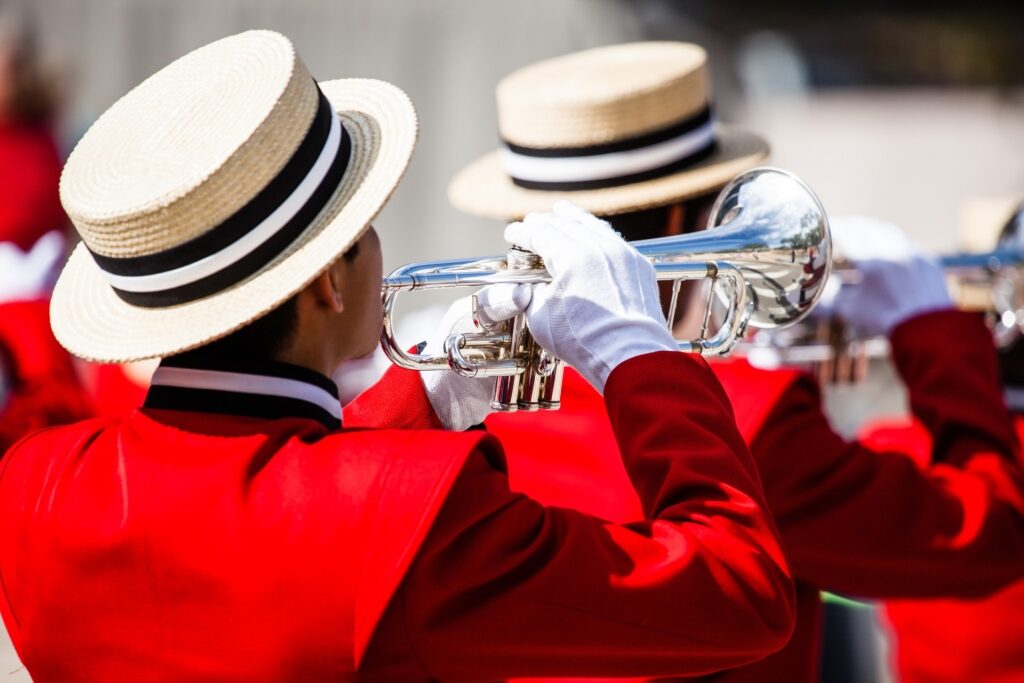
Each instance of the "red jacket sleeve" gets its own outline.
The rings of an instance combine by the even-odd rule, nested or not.
[[[923,468],[899,449],[874,450],[865,443],[846,441],[832,430],[822,410],[819,389],[809,377],[798,381],[785,393],[750,445],[761,470],[769,503],[780,528],[794,574],[824,588],[873,597],[974,595],[989,592],[1021,576],[1024,566],[1024,485],[1013,424],[1002,402],[996,359],[989,333],[974,315],[951,311],[917,317],[896,328],[892,340],[893,358],[909,391],[911,408],[935,439],[931,464]]]
[[[0,351],[8,384],[8,394],[0,409],[0,454],[24,435],[44,427],[74,422],[91,416],[92,408],[87,394],[77,376],[70,355],[61,347],[53,336],[49,323],[49,302],[45,300],[11,302],[0,304]]]
[[[475,456],[461,473],[381,627],[381,633],[402,632],[428,677],[443,680],[491,680],[530,676],[603,676],[699,674],[750,662],[783,646],[792,630],[793,594],[773,525],[766,514],[753,462],[732,420],[730,404],[703,360],[669,351],[638,357],[613,370],[604,396],[629,474],[642,500],[647,520],[620,526],[568,509],[547,507],[511,490],[500,465]],[[366,655],[376,661],[387,660],[388,638],[381,637]]]

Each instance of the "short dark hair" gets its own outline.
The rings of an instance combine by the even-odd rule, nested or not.
[[[205,345],[178,355],[177,357],[190,362],[213,367],[225,364],[236,364],[240,361],[259,362],[271,361],[290,344],[298,326],[298,295],[295,295],[254,321],[224,337]],[[358,255],[359,248],[357,243],[342,255],[345,260],[352,263]]]
[[[297,294],[256,320],[224,337],[192,350],[182,353],[178,357],[190,363],[213,367],[225,364],[235,364],[248,361],[255,362],[271,361],[288,346],[295,334],[298,322],[298,300]]]

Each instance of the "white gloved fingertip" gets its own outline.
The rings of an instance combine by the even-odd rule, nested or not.
[[[524,312],[529,306],[532,296],[532,290],[529,285],[521,284],[504,283],[486,287],[476,293],[477,307],[475,313],[479,322],[486,325],[512,318]]]

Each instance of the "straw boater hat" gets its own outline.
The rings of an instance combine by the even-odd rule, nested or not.
[[[618,214],[670,204],[720,189],[737,174],[760,164],[768,155],[768,144],[756,135],[714,122],[711,112],[705,50],[696,45],[676,42],[646,42],[598,48],[543,61],[510,74],[497,85],[497,97],[500,134],[505,146],[464,168],[449,185],[449,199],[458,208],[472,214],[502,219],[518,218],[532,211],[548,211],[556,199],[565,198],[598,215]]]
[[[399,183],[414,148],[417,126],[413,106],[399,89],[381,81],[352,79],[315,83],[286,37],[270,31],[253,31],[222,39],[188,54],[155,74],[118,101],[92,126],[70,156],[61,179],[61,199],[83,241],[68,260],[54,292],[51,311],[53,329],[60,342],[74,354],[94,361],[119,362],[169,355],[208,343],[253,321],[297,293],[359,239]]]

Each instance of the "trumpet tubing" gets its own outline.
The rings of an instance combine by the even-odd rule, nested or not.
[[[789,325],[805,317],[821,295],[831,264],[831,243],[826,214],[814,193],[795,176],[779,169],[758,168],[739,175],[721,191],[712,210],[709,229],[700,233],[632,242],[633,246],[651,262],[659,280],[676,282],[710,279],[714,290],[728,301],[725,317],[714,333],[677,341],[679,350],[713,356],[728,354],[750,326],[768,329]],[[495,325],[481,326],[479,332],[454,334],[448,337],[443,354],[407,354],[395,340],[393,314],[398,294],[412,290],[458,287],[481,287],[497,283],[538,284],[552,280],[539,256],[513,246],[505,255],[479,259],[457,259],[406,265],[383,279],[384,323],[381,346],[392,361],[399,366],[420,371],[450,369],[465,376],[499,376],[492,407],[503,411],[558,408],[564,364],[536,344],[522,316]]]

